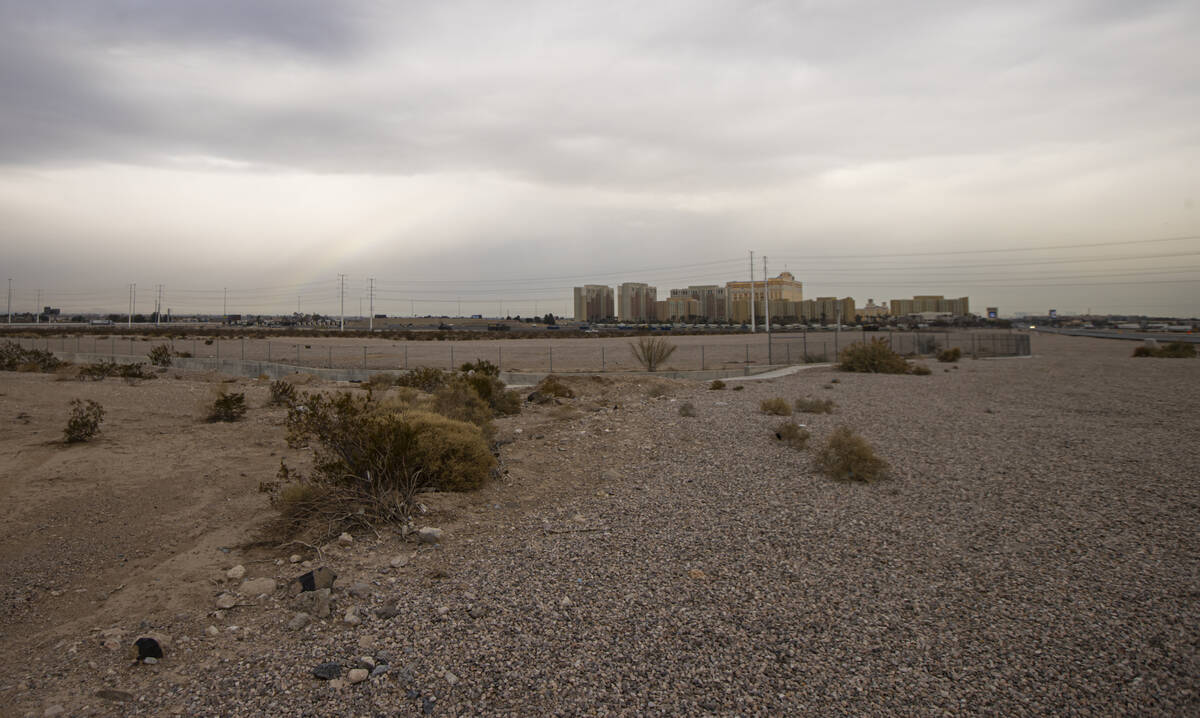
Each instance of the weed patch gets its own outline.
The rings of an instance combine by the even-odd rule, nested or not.
[[[70,402],[71,410],[67,424],[64,430],[64,440],[68,443],[84,442],[94,437],[99,431],[105,412],[103,408],[99,403],[92,400],[83,401],[79,399],[74,399]]]
[[[206,420],[211,423],[220,422],[235,422],[241,419],[246,413],[247,409],[244,393],[230,392],[221,391],[210,407]]]
[[[794,408],[797,412],[817,414],[831,414],[836,405],[831,399],[821,399],[801,398],[794,401]]]
[[[726,388],[726,383],[719,379],[715,379],[710,383],[709,388],[711,390],[722,390]]]
[[[805,428],[793,421],[789,421],[783,423],[776,427],[775,432],[775,438],[786,445],[797,450],[801,450],[805,449],[811,436],[810,432]]]
[[[788,416],[792,415],[792,408],[785,399],[776,397],[776,398],[765,399],[760,402],[760,409],[763,413],[780,416]]]
[[[1197,356],[1197,352],[1194,344],[1182,342],[1171,342],[1162,346],[1153,346],[1143,345],[1136,348],[1133,353],[1132,357],[1175,358],[1193,358]]]
[[[871,447],[864,438],[855,433],[848,426],[840,426],[833,432],[825,446],[816,455],[816,465],[824,474],[836,480],[873,481],[884,477],[888,469],[887,463],[876,455]]]
[[[958,361],[962,355],[962,350],[958,347],[954,347],[939,351],[936,358],[939,362],[946,363],[953,363]]]

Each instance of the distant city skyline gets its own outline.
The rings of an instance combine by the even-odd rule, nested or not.
[[[1200,63],[1195,62],[1200,5],[1184,0],[1108,3],[1049,0],[1040,3],[914,2],[771,3],[750,0],[581,3],[389,3],[372,0],[63,1],[0,4],[0,279],[13,278],[14,308],[32,312],[41,303],[74,311],[125,309],[129,284],[137,283],[139,310],[152,312],[155,285],[164,285],[164,309],[219,312],[225,297],[242,313],[338,312],[337,275],[347,276],[346,312],[355,314],[373,276],[380,314],[466,313],[571,315],[575,285],[645,283],[660,289],[748,279],[748,251],[804,281],[807,295],[885,299],[926,294],[971,297],[972,307],[998,306],[1002,313],[1084,312],[1200,316]]]

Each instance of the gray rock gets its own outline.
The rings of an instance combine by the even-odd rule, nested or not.
[[[436,544],[441,542],[443,532],[440,528],[430,527],[423,527],[417,531],[418,538],[422,543]]]
[[[458,683],[460,679],[451,671],[448,670],[444,672],[443,677],[449,685],[454,685]]]
[[[142,660],[146,664],[152,665],[157,663],[159,659],[152,657],[147,657]]]
[[[364,582],[357,582],[349,587],[348,591],[353,597],[365,599],[370,596],[372,589],[371,585]]]
[[[318,618],[328,618],[331,613],[331,591],[328,587],[315,591],[304,592],[295,598],[293,605],[296,610],[307,613]]]
[[[361,624],[362,620],[357,614],[356,609],[352,608],[345,613],[343,620],[344,623],[351,626],[356,626]]]
[[[46,708],[42,715],[49,718],[63,715],[66,711],[65,707],[60,704],[56,704]]]
[[[273,578],[263,577],[244,581],[241,587],[240,591],[245,595],[255,596],[263,594],[273,594],[277,587],[277,583]]]
[[[391,559],[389,563],[392,568],[400,568],[405,567],[409,560],[407,555],[400,554],[395,556]]]
[[[390,619],[400,614],[401,610],[397,604],[389,604],[375,609],[375,615],[380,618],[386,620]]]
[[[373,668],[370,672],[370,677],[374,678],[382,675],[388,672],[389,668],[388,664],[380,663]]]
[[[226,571],[226,577],[233,580],[239,580],[243,578],[246,572],[245,566],[239,564]]]
[[[296,612],[287,625],[288,629],[294,631],[302,630],[304,628],[309,625],[312,619],[311,615],[305,612]]]
[[[293,594],[305,592],[316,591],[323,589],[331,589],[336,578],[336,573],[331,569],[325,566],[321,566],[298,577],[291,582],[289,589]]]
[[[229,609],[234,607],[237,603],[237,598],[232,594],[227,592],[219,595],[216,600],[215,605],[220,609]]]
[[[348,681],[352,684],[356,684],[364,681],[369,677],[370,673],[368,670],[360,668],[350,669],[348,676]]]
[[[318,665],[312,669],[312,673],[316,678],[324,680],[331,680],[340,677],[341,673],[341,665],[337,662],[327,662]]]
[[[473,604],[468,609],[468,613],[471,618],[478,619],[487,615],[487,611],[486,607],[477,604]]]
[[[339,535],[337,540],[340,545],[347,546],[353,544],[354,540],[352,536],[348,533],[344,532]]]

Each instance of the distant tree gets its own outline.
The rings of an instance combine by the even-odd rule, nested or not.
[[[556,321],[554,315],[551,313],[547,313],[543,318],[543,323],[550,325],[555,325]]]

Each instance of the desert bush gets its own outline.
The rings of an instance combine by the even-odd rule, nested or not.
[[[652,337],[648,336],[639,338],[635,344],[630,344],[631,351],[635,359],[649,372],[653,372],[675,352],[676,346],[663,337]]]
[[[732,388],[732,391],[742,391],[745,389],[745,385],[739,384]]]
[[[573,398],[575,395],[572,389],[563,382],[558,376],[552,374],[545,377],[536,387],[536,391],[542,394],[549,396],[565,398]]]
[[[914,375],[923,376],[931,375],[932,371],[929,367],[922,364],[915,364],[911,366],[910,373]]]
[[[52,372],[66,363],[58,359],[49,351],[23,348],[18,342],[6,341],[0,345],[0,370],[7,371],[25,371]]]
[[[776,398],[765,399],[760,402],[760,409],[763,413],[780,416],[788,416],[792,415],[792,408],[785,399],[776,397]]]
[[[484,435],[489,437],[494,434],[494,427],[491,421],[494,415],[492,408],[488,404],[464,378],[459,377],[452,380],[434,391],[428,402],[428,408],[434,412],[448,418],[473,424],[480,428]]]
[[[783,423],[776,427],[775,434],[776,439],[793,448],[799,450],[806,448],[807,443],[811,436],[810,432],[805,428],[793,421],[789,421]]]
[[[449,381],[454,374],[432,367],[419,367],[407,371],[396,377],[395,385],[411,387],[428,393],[432,392]]]
[[[478,369],[464,370],[460,377],[490,408],[493,413],[498,416],[519,414],[521,409],[521,397],[517,392],[506,389],[506,385],[500,380],[498,370],[494,372]],[[484,364],[488,362],[478,362]]]
[[[1142,345],[1136,348],[1133,353],[1132,357],[1177,358],[1192,358],[1197,356],[1195,345],[1190,343],[1180,342],[1171,342],[1162,346],[1154,346]]]
[[[460,372],[464,374],[478,373],[493,377],[499,377],[500,371],[499,367],[487,360],[479,359],[474,362],[468,362],[461,365]]]
[[[167,344],[160,344],[151,348],[148,353],[148,358],[153,366],[170,367],[173,361],[171,349]]]
[[[222,390],[212,404],[206,418],[208,422],[235,422],[239,420],[245,415],[247,410],[244,393],[228,392]]]
[[[297,393],[294,385],[284,380],[276,380],[271,382],[269,389],[270,394],[269,404],[289,406],[295,402]]]
[[[876,455],[864,438],[856,434],[848,426],[840,426],[833,432],[825,446],[816,455],[816,466],[829,477],[839,480],[871,481],[885,477],[888,467],[887,463]]]
[[[397,384],[397,379],[396,375],[386,372],[381,372],[372,375],[365,381],[360,384],[361,387],[369,391],[385,391]]]
[[[99,430],[105,411],[98,402],[91,400],[83,401],[79,399],[74,399],[70,402],[71,410],[67,424],[64,430],[64,438],[67,443],[83,442],[92,438]]]
[[[802,398],[794,400],[794,408],[797,412],[819,414],[832,414],[836,403],[829,399],[821,399]]]
[[[946,363],[953,363],[958,361],[962,355],[962,350],[958,347],[954,347],[939,351],[936,358],[939,362]]]
[[[146,365],[142,363],[125,364],[104,360],[98,362],[81,365],[76,378],[80,380],[100,381],[109,377],[116,377],[130,379],[152,379],[156,376],[146,371]]]
[[[709,388],[711,390],[722,390],[726,388],[726,383],[719,379],[715,379],[710,383]]]
[[[892,349],[887,340],[881,339],[874,339],[867,342],[856,342],[840,351],[838,369],[849,372],[866,372],[873,373],[906,374],[910,371],[909,363]]]
[[[683,417],[696,417],[698,414],[696,409],[691,402],[684,402],[679,408],[679,414]]]

